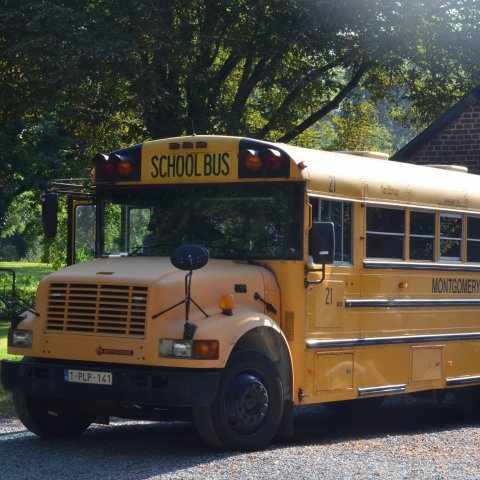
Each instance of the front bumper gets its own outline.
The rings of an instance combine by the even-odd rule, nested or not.
[[[3,389],[21,391],[28,394],[79,400],[91,403],[103,403],[120,406],[129,405],[137,405],[163,407],[205,406],[212,402],[217,392],[220,376],[220,369],[187,369],[152,367],[120,366],[116,364],[103,364],[92,362],[78,362],[27,358],[20,362],[2,360],[0,374]],[[66,369],[112,372],[112,385],[101,385],[67,382],[64,377]]]

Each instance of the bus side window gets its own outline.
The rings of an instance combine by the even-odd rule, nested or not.
[[[435,223],[435,216],[434,212],[416,211],[411,210],[410,213],[410,247],[409,256],[410,260],[417,260],[434,261]]]
[[[467,262],[480,262],[480,217],[468,216],[467,219]]]
[[[335,201],[315,198],[311,198],[313,217],[313,222],[333,222],[335,230],[335,250],[334,259],[335,263],[352,263],[352,204],[348,202]]]
[[[366,239],[366,257],[371,258],[404,259],[405,224],[405,209],[376,207],[372,206],[367,206]]]
[[[461,261],[462,245],[462,237],[463,219],[462,215],[456,214],[442,214],[440,216],[440,259],[446,261]]]

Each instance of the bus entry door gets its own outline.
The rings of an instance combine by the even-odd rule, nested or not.
[[[68,226],[67,261],[67,265],[89,260],[95,258],[95,238],[96,224],[95,205],[91,200],[71,197],[68,204]]]

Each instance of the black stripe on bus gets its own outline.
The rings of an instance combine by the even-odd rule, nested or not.
[[[374,262],[364,261],[363,265],[365,269],[391,269],[414,270],[446,271],[476,272],[480,271],[480,265],[472,265],[458,264],[448,265],[442,264],[440,265],[432,263],[417,263],[407,262],[403,263],[399,262]]]
[[[346,308],[367,308],[374,307],[378,308],[395,307],[403,308],[412,307],[447,307],[470,306],[480,306],[480,299],[425,299],[417,300],[407,299],[409,300],[397,299],[392,300],[384,299],[356,299],[350,300],[346,299],[345,304]]]
[[[306,345],[307,349],[331,348],[371,346],[399,344],[416,343],[442,342],[449,341],[455,341],[476,340],[480,339],[480,332],[474,333],[444,334],[422,335],[413,335],[386,337],[373,337],[346,339],[307,340]]]

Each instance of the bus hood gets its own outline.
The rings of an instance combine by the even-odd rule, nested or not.
[[[44,288],[49,284],[70,284],[74,289],[76,284],[139,286],[148,288],[148,303],[151,310],[157,312],[183,299],[185,295],[185,277],[188,272],[176,269],[167,257],[122,257],[98,259],[69,266],[49,275],[42,281]],[[250,306],[258,311],[264,311],[264,304],[255,297],[256,293],[262,297],[278,299],[278,285],[272,272],[261,266],[235,262],[231,260],[210,259],[203,268],[193,271],[191,286],[192,298],[210,313],[218,310],[219,295],[234,295],[235,302]]]
[[[169,259],[164,257],[116,257],[114,258],[101,258],[87,262],[78,263],[62,269],[49,275],[47,278],[49,282],[58,281],[62,282],[67,281],[71,282],[80,281],[99,283],[128,284],[150,284],[163,278],[179,272],[171,263]]]
[[[65,282],[84,281],[97,283],[150,284],[157,282],[167,282],[170,277],[175,283],[179,278],[183,279],[187,272],[179,270],[172,265],[169,258],[165,257],[122,257],[118,258],[106,258],[75,264],[52,273],[47,278],[49,282],[58,281]],[[244,275],[264,278],[264,274],[271,275],[266,269],[260,266],[239,263],[229,260],[210,259],[206,266],[193,272],[193,278],[197,277],[205,280],[212,277],[227,277],[238,278]]]

